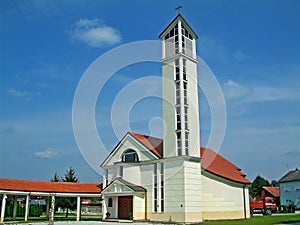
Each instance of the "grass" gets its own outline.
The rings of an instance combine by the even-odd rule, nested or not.
[[[283,224],[300,223],[300,215],[298,214],[293,214],[291,215],[284,215],[276,216],[278,215],[268,216],[255,216],[250,219],[234,220],[225,220],[209,221],[205,221],[198,225],[266,225]],[[27,221],[27,225],[29,223],[42,222],[46,222],[45,218],[28,218],[30,219]],[[56,216],[55,221],[75,221],[75,218],[72,217],[68,218],[57,217]],[[87,220],[96,221],[100,221],[101,219],[96,217],[92,218],[86,217],[88,218],[82,218],[83,221],[89,221]],[[18,223],[24,223],[24,218],[18,218],[14,221],[18,221]],[[9,219],[7,220],[6,218],[6,222],[10,221]]]
[[[200,225],[265,225],[284,224],[288,224],[293,223],[300,222],[300,216],[299,214],[297,215],[292,215],[272,216],[255,216],[249,219],[244,220],[230,220],[212,221],[205,221]]]

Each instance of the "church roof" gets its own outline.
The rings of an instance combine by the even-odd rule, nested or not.
[[[242,170],[236,166],[235,165],[212,150],[208,148],[205,148],[201,147],[200,152],[201,150],[201,159],[202,157],[201,164],[202,168],[214,174],[227,179],[241,183],[249,184],[251,183],[248,179],[244,178],[247,176],[246,175],[240,171]]]
[[[8,179],[4,178],[0,178],[0,189],[3,190],[14,191],[37,192],[60,193],[82,193],[97,194],[101,193],[102,188],[102,184],[98,183],[84,183],[62,182],[48,182],[40,181],[20,180]]]
[[[201,165],[203,169],[211,173],[229,180],[241,183],[250,184],[251,182],[245,178],[245,174],[240,171],[242,170],[235,165],[212,150],[208,148],[203,148],[201,147],[200,151],[202,160],[201,161]],[[143,144],[152,152],[160,158],[163,158],[162,151],[163,153],[163,140],[158,138],[153,138],[153,137],[136,133],[130,132],[130,134]]]
[[[161,158],[163,157],[163,141],[162,139],[149,136],[132,132],[129,132],[130,134],[142,144],[146,147],[153,153],[158,157]]]
[[[296,168],[295,170],[290,171],[278,180],[279,183],[285,182],[300,181],[300,170]]]
[[[198,37],[194,30],[193,30],[183,17],[180,13],[172,20],[172,21],[161,33],[159,36],[159,38],[161,38],[166,34],[170,27],[173,27],[176,23],[177,25],[178,20],[182,20],[181,21],[184,25],[191,33],[196,40]]]

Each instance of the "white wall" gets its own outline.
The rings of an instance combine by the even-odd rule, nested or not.
[[[246,207],[246,216],[248,219],[250,215],[249,204],[249,195],[248,188],[243,189],[243,185],[225,180],[224,178],[222,182],[219,178],[206,172],[203,172],[202,181],[202,199],[203,219],[233,219],[244,218],[244,203]],[[244,190],[245,197],[242,195]],[[243,202],[245,198],[245,203]]]

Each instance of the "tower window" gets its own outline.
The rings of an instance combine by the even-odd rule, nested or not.
[[[183,80],[187,81],[185,80],[187,80],[186,67],[186,59],[183,59]]]
[[[183,90],[184,96],[184,104],[187,105],[188,105],[187,92],[187,82],[184,81],[183,83],[184,91]]]
[[[176,115],[177,121],[177,125],[176,129],[179,130],[181,130],[181,125],[180,110],[180,106],[177,106],[176,109]]]
[[[188,127],[188,107],[186,106],[184,106],[184,118],[185,128],[187,131]]]
[[[176,82],[176,104],[179,105],[180,103],[180,83],[178,82]]]
[[[180,70],[179,63],[179,59],[176,59],[175,62],[175,73],[176,77],[175,75],[175,80],[180,80]]]
[[[181,156],[182,155],[182,151],[181,142],[182,144],[181,139],[181,132],[177,132],[177,152],[178,156]]]
[[[189,155],[189,132],[185,132],[185,151],[186,155]]]
[[[122,158],[122,162],[132,163],[133,162],[137,162],[139,161],[138,156],[136,152],[134,150],[130,149],[131,150],[127,150],[123,153]]]

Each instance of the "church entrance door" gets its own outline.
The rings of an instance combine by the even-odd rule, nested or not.
[[[133,211],[133,196],[119,196],[118,199],[118,218],[121,219],[129,219],[130,213],[134,212]]]

